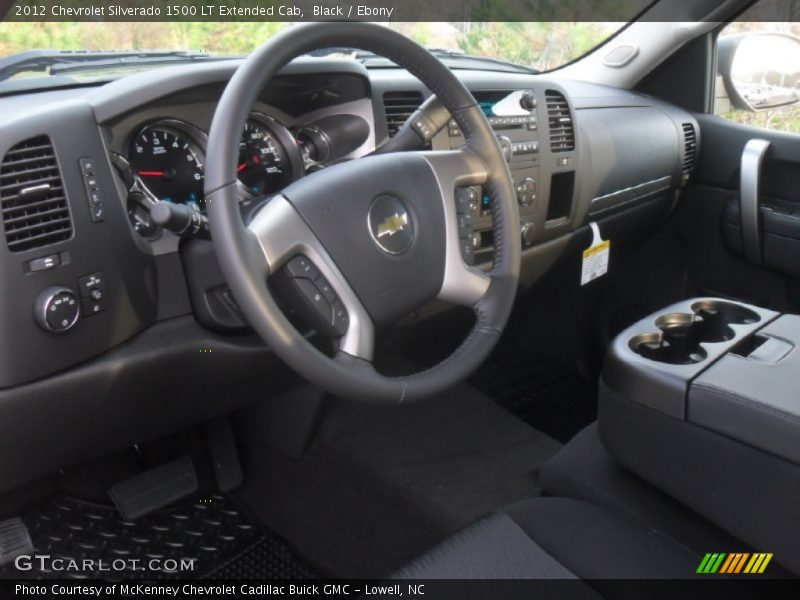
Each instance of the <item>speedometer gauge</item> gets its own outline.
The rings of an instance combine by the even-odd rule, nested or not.
[[[144,127],[132,140],[129,155],[129,159],[134,173],[150,193],[160,200],[190,205],[200,210],[204,209],[203,191],[204,179],[202,153],[196,142],[177,123],[163,122]]]
[[[251,196],[261,196],[277,192],[302,175],[302,159],[295,140],[285,128],[270,118],[263,115],[253,115],[246,123],[239,145],[239,155],[237,165],[238,180]]]

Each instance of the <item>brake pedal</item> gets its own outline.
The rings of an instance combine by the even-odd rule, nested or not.
[[[24,554],[32,554],[34,549],[28,530],[22,519],[17,517],[2,521],[0,521],[0,566],[4,566],[12,561],[17,557]]]
[[[195,470],[191,459],[187,456],[154,468],[114,485],[110,490],[109,494],[116,507],[125,519],[134,520],[170,504],[198,491],[199,487]]]

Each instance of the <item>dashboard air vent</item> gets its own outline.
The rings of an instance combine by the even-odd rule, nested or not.
[[[72,234],[72,224],[64,191],[64,186],[51,141],[47,136],[38,136],[15,145],[7,152],[0,167],[0,207],[7,245],[13,253],[40,247],[68,239]]]
[[[410,91],[406,92],[399,91],[397,92],[385,92],[383,99],[387,122],[387,128],[389,137],[393,137],[408,118],[423,102],[423,95],[419,92]]]
[[[696,132],[692,123],[683,123],[682,125],[684,144],[684,148],[682,168],[684,175],[689,175],[692,171],[695,165],[697,148]]]
[[[547,90],[545,95],[548,119],[550,148],[553,153],[571,151],[575,149],[575,138],[573,122],[568,103],[565,97],[559,92],[552,90]]]

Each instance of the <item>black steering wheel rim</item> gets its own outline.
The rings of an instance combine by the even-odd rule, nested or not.
[[[470,92],[437,58],[411,40],[387,28],[365,23],[314,23],[292,27],[268,41],[243,62],[230,81],[221,98],[209,132],[205,184],[208,213],[216,252],[223,272],[240,307],[256,331],[279,356],[306,379],[339,396],[370,401],[398,403],[432,396],[469,375],[483,362],[496,343],[508,319],[517,290],[520,257],[519,220],[512,181],[496,137]],[[449,225],[453,225],[454,198],[452,186],[479,181],[492,198],[492,211],[495,234],[494,262],[482,293],[459,296],[459,281],[447,281],[449,272],[479,282],[479,274],[462,264],[453,272],[448,269],[462,258],[453,256],[450,229],[442,233],[448,239],[447,267],[442,289],[454,288],[442,298],[456,297],[471,305],[477,317],[474,327],[453,355],[426,371],[403,377],[389,377],[379,374],[371,365],[369,352],[352,351],[345,343],[333,359],[316,349],[292,326],[270,294],[266,279],[277,270],[266,249],[271,240],[255,234],[241,220],[236,192],[236,161],[240,132],[261,89],[280,69],[293,59],[314,50],[340,46],[353,47],[385,56],[421,80],[446,105],[466,136],[465,148],[448,153],[420,153],[415,163],[427,163],[440,185]],[[385,156],[355,161],[373,160],[370,166],[386,167]],[[469,173],[441,175],[460,168]],[[285,199],[268,202],[275,210]]]

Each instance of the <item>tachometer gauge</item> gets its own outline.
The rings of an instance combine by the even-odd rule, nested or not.
[[[156,123],[146,126],[132,139],[129,154],[129,158],[134,174],[151,194],[160,200],[191,205],[200,210],[204,210],[204,198],[203,193],[204,177],[202,152],[199,146],[182,127],[180,122],[169,122]]]
[[[261,196],[277,192],[302,175],[302,160],[300,152],[294,139],[284,127],[265,115],[253,115],[246,123],[240,142],[237,166],[238,179],[250,196]]]

